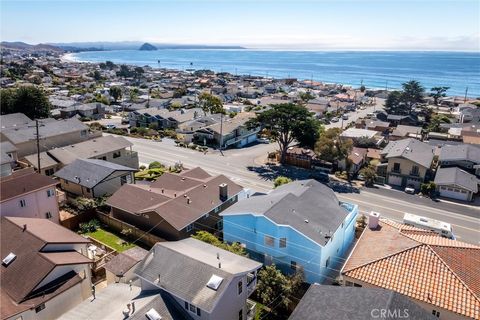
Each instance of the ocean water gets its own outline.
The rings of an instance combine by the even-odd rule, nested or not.
[[[311,79],[331,83],[337,83],[358,86],[362,83],[368,88],[399,88],[403,82],[414,79],[421,82],[428,91],[435,86],[447,86],[451,88],[446,94],[463,96],[468,86],[468,96],[480,98],[480,52],[368,52],[298,51],[233,50],[164,49],[166,50],[148,51],[128,50],[85,52],[69,55],[70,59],[87,62],[102,62],[109,60],[117,64],[127,64],[177,69],[209,69],[218,72],[229,72],[233,74],[247,74],[278,78],[293,77],[299,79]]]

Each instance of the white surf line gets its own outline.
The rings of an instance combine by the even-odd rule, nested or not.
[[[399,210],[388,207],[383,206],[375,204],[373,206],[375,206],[379,208],[388,209],[386,210],[395,211],[403,214],[406,212],[402,210]],[[480,233],[480,230],[478,229],[474,229],[470,228],[455,224],[450,224],[453,226],[476,232],[476,233]],[[359,202],[364,203],[370,206],[372,206],[373,205],[371,203],[359,200],[356,201]],[[388,213],[384,213],[387,214],[388,216]]]

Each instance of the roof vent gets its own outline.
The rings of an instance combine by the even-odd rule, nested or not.
[[[209,281],[208,280],[207,287],[208,287],[214,290],[217,290],[223,281],[223,278],[216,275],[212,275]]]
[[[305,223],[309,223],[309,220],[307,219],[304,220]]]
[[[158,312],[153,308],[150,309],[150,310],[145,313],[146,318],[150,320],[161,320],[162,318]]]
[[[4,266],[8,266],[10,264],[16,259],[16,255],[14,253],[10,252],[2,261],[2,263]]]

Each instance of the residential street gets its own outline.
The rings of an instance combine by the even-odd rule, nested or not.
[[[243,186],[259,192],[269,192],[273,185],[272,181],[278,175],[282,175],[283,167],[263,165],[258,159],[265,158],[268,152],[276,148],[276,144],[260,144],[242,149],[232,149],[223,152],[223,156],[217,151],[210,151],[206,154],[189,149],[176,147],[172,139],[165,139],[161,142],[157,142],[143,139],[127,138],[134,143],[133,149],[139,153],[139,159],[142,164],[147,164],[153,161],[158,161],[167,165],[173,165],[180,160],[186,168],[200,166],[212,174],[224,174]],[[476,207],[440,202],[436,202],[413,195],[408,195],[402,192],[393,190],[363,188],[357,193],[338,193],[339,200],[357,203],[362,213],[373,211],[379,212],[385,217],[401,221],[405,212],[421,215],[451,223],[455,234],[460,240],[472,243],[480,244],[480,208]],[[307,178],[306,171],[289,168],[289,173],[294,174],[301,178]]]

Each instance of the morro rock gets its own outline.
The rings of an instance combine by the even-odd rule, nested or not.
[[[139,50],[144,51],[151,51],[156,50],[158,49],[154,46],[148,43],[144,43],[139,49]]]

